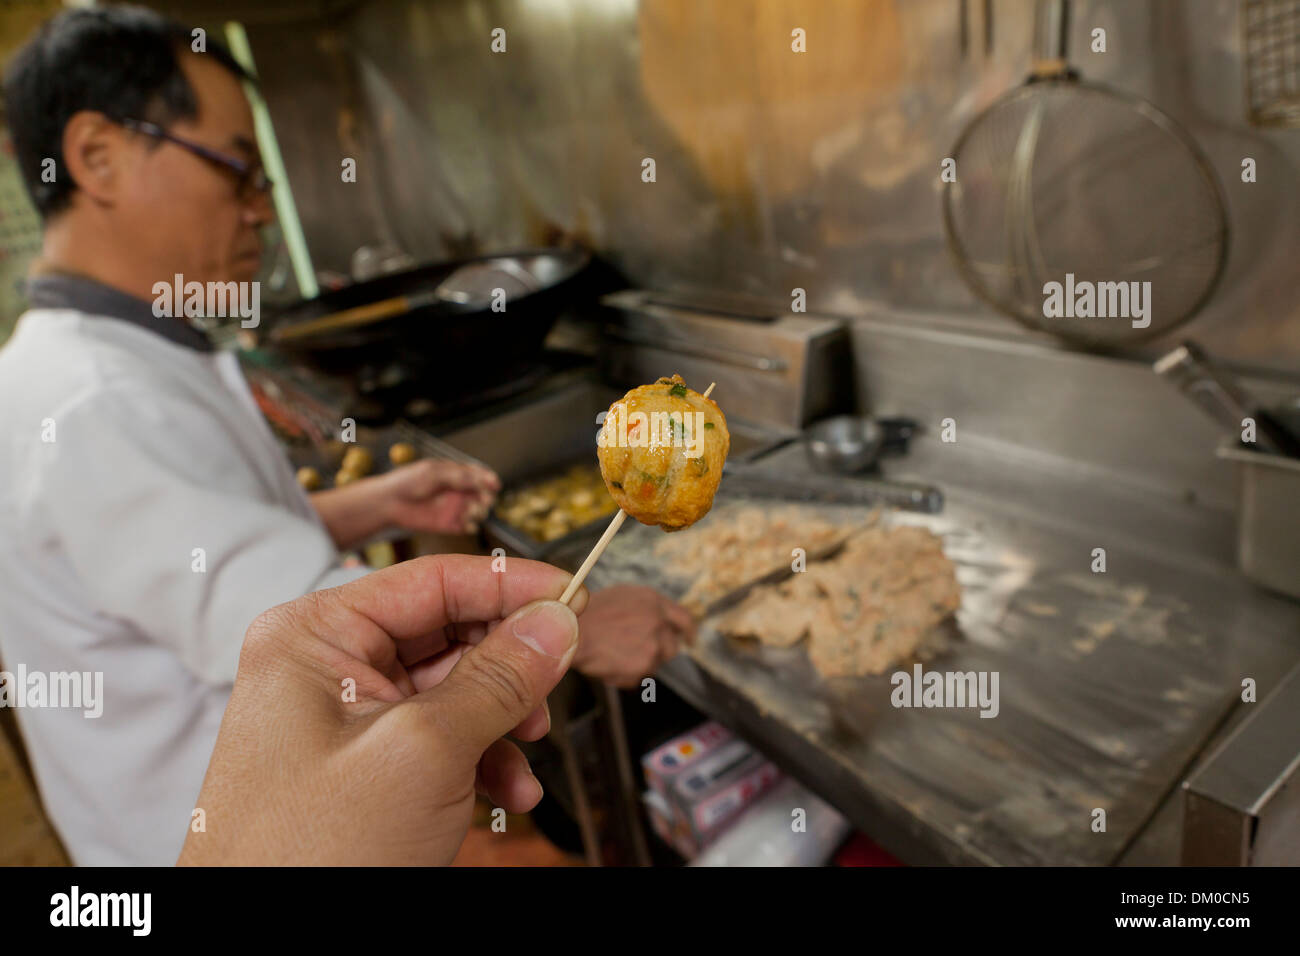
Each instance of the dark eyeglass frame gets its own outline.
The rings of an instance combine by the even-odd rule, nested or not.
[[[175,144],[197,156],[236,175],[240,197],[248,198],[254,194],[269,195],[274,185],[262,166],[216,151],[173,134],[154,123],[130,118],[123,118],[116,121],[123,127],[150,137]]]

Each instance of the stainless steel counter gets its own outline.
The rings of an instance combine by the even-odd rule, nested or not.
[[[1043,864],[1176,863],[1178,858],[1178,786],[1209,742],[1235,721],[1242,678],[1253,677],[1263,700],[1300,656],[1300,604],[1266,594],[1245,581],[1233,566],[1232,514],[1114,476],[966,438],[950,445],[929,438],[886,471],[888,477],[928,481],[943,487],[949,504],[941,516],[898,515],[896,520],[924,524],[942,535],[963,586],[963,605],[953,628],[938,637],[926,670],[999,672],[1000,713],[988,720],[973,710],[894,708],[889,677],[823,680],[812,669],[803,650],[757,649],[726,640],[705,624],[695,648],[665,667],[660,678],[694,704],[752,738],[773,759],[832,803],[881,844],[911,863]],[[677,594],[687,585],[653,553],[661,531],[626,526],[592,574],[593,587],[625,581],[655,584]],[[809,471],[797,444],[764,460],[763,468],[791,476]],[[721,495],[709,520],[723,520],[732,504]],[[1106,572],[1091,571],[1095,548],[1106,549]],[[843,508],[821,508],[847,521],[863,515]],[[1105,831],[1094,830],[1097,809],[1105,810]],[[577,553],[556,559],[575,566],[584,555]]]

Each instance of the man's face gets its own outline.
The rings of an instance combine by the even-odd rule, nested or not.
[[[132,164],[118,211],[124,241],[133,243],[156,281],[169,281],[178,273],[187,281],[249,281],[260,271],[261,244],[258,229],[272,218],[269,196],[250,191],[241,196],[238,175],[176,144],[139,135],[137,161]],[[180,65],[196,96],[199,110],[195,118],[176,120],[165,128],[170,134],[230,157],[260,166],[251,112],[239,80],[221,65],[201,54],[183,53]]]

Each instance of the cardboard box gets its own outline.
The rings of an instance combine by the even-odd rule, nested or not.
[[[643,796],[654,832],[686,858],[692,859],[722,832],[751,804],[782,779],[780,772],[761,754],[716,722],[706,723],[665,743],[642,758],[642,766],[651,789]]]
[[[754,802],[781,779],[781,774],[773,764],[743,741],[736,739],[721,746],[674,779],[671,785],[670,801],[679,817],[685,821],[696,847],[705,847],[717,836],[748,806]]]
[[[734,735],[726,728],[715,722],[707,722],[667,742],[642,757],[642,766],[647,782],[651,789],[667,799],[672,781],[699,761],[734,739]]]

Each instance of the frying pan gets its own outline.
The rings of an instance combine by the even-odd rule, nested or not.
[[[299,302],[275,314],[267,334],[268,345],[300,357],[329,372],[344,374],[363,366],[415,359],[427,378],[445,383],[452,391],[491,379],[491,370],[512,367],[536,354],[561,310],[589,291],[591,254],[576,250],[538,250],[442,263],[375,278]],[[494,290],[500,290],[504,311],[493,311]]]

